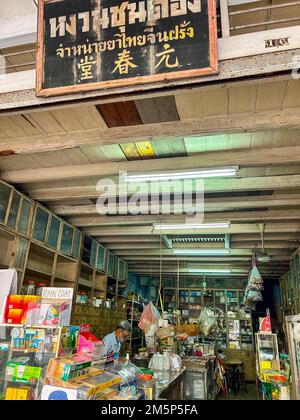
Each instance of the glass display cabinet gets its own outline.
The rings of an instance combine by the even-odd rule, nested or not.
[[[101,271],[105,271],[105,258],[106,254],[105,249],[102,245],[98,244],[97,255],[97,260],[96,265],[97,269]],[[118,261],[121,262],[121,261],[122,260]],[[124,278],[124,275],[123,276]]]
[[[7,226],[14,230],[16,230],[16,227],[18,218],[19,208],[21,200],[21,194],[20,194],[16,191],[14,191],[11,203],[8,220],[7,222]]]
[[[277,335],[270,333],[256,333],[255,336],[256,343],[257,361],[257,372],[262,375],[264,371],[269,370],[280,370],[279,354],[278,350]]]
[[[52,214],[50,224],[47,241],[46,242],[51,248],[56,249],[58,248],[58,243],[61,226],[61,220],[53,215]]]
[[[108,251],[107,264],[107,274],[110,276],[112,276],[114,271],[114,256],[112,252]]]
[[[50,216],[50,212],[40,206],[37,206],[36,209],[33,228],[32,237],[38,241],[40,242],[44,242],[45,241],[48,224],[48,223]]]
[[[49,360],[62,354],[68,354],[69,348],[75,350],[75,345],[79,331],[79,327],[71,327],[31,326],[2,324],[0,327],[0,399],[11,400],[22,400],[37,399],[40,393]],[[73,339],[74,345],[68,342]]]
[[[60,247],[60,252],[61,252],[67,255],[72,255],[72,251],[73,237],[75,229],[75,228],[70,225],[63,223],[62,233]]]
[[[300,314],[295,316],[289,316],[285,318],[286,322],[286,328],[287,336],[290,358],[292,378],[292,400],[300,400]]]
[[[18,224],[18,232],[23,235],[28,235],[29,233],[30,224],[31,218],[31,214],[33,210],[34,204],[31,200],[28,199],[23,196],[22,199],[20,212]]]

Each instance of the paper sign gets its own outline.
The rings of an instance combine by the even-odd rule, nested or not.
[[[75,389],[65,388],[52,386],[48,385],[44,385],[42,389],[41,398],[41,400],[76,400],[77,398],[77,390]]]

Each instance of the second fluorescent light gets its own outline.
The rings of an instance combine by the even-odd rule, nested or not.
[[[204,269],[190,268],[189,270],[188,268],[188,273],[192,273],[207,274],[230,274],[231,272],[231,270],[229,269]]]
[[[153,225],[154,230],[155,229],[161,230],[192,229],[222,229],[231,227],[229,222],[221,222],[223,223],[219,223],[195,224],[190,223],[172,224],[160,224],[158,223]]]
[[[230,254],[230,250],[228,249],[185,249],[181,248],[183,249],[173,249],[173,254],[176,255],[226,255]]]
[[[218,168],[204,169],[185,171],[170,171],[151,173],[125,175],[126,182],[132,182],[155,181],[182,180],[187,179],[217,178],[230,177],[236,176],[239,168],[237,167],[227,167],[223,168]]]

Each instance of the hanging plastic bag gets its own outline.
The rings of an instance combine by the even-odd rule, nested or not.
[[[213,309],[207,308],[205,307],[201,309],[200,315],[198,321],[200,330],[204,335],[206,337],[210,334],[217,323],[215,318]]]
[[[158,319],[160,318],[160,314],[159,313],[151,301],[144,309],[139,322],[138,325],[139,328],[146,333],[150,328],[151,325],[157,323]]]
[[[261,301],[263,300],[263,297],[260,291],[255,291],[249,290],[245,293],[247,294],[246,299],[247,300],[254,302]]]
[[[256,266],[253,266],[251,271],[250,274],[249,283],[256,284],[263,284],[263,280]]]

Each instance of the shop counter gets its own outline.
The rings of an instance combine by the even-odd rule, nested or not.
[[[154,376],[156,380],[157,385],[156,392],[156,399],[177,400],[183,400],[183,386],[185,374],[185,368],[183,368],[179,371],[154,370]]]
[[[216,381],[215,376],[215,356],[202,357],[198,358],[199,357],[184,357],[182,360],[183,365],[186,369],[186,373],[184,382],[183,395],[185,400],[206,400],[215,398],[219,391],[219,387]]]

